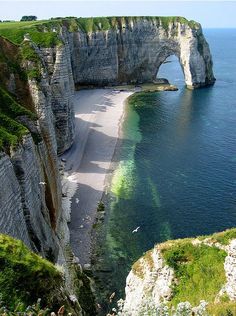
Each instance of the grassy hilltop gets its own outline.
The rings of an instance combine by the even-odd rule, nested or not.
[[[80,30],[87,33],[93,31],[95,32],[101,30],[105,31],[110,29],[114,29],[123,25],[128,24],[132,21],[136,22],[141,19],[144,19],[155,22],[162,25],[162,27],[166,29],[170,23],[180,22],[182,24],[186,24],[193,28],[199,27],[199,23],[193,21],[189,21],[185,18],[176,16],[164,17],[158,17],[147,16],[143,17],[102,17],[80,18],[57,18],[49,20],[18,22],[4,22],[0,23],[0,35],[18,45],[22,42],[25,34],[28,33],[35,43],[41,46],[48,47],[60,43],[56,30],[62,26],[66,26],[69,31],[73,32],[77,30]]]

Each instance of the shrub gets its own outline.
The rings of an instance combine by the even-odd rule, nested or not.
[[[37,17],[32,15],[28,15],[30,16],[23,16],[20,21],[36,21],[37,19]]]

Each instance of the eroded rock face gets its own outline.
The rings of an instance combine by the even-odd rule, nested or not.
[[[182,24],[178,22],[171,23],[164,27],[154,20],[150,20],[143,18],[137,21],[130,21],[120,25],[117,25],[116,29],[112,29],[105,31],[92,32],[87,34],[81,31],[72,33],[70,42],[72,61],[72,65],[75,83],[83,85],[89,84],[100,85],[127,83],[138,83],[149,82],[155,80],[159,67],[165,60],[169,56],[174,54],[178,57],[185,77],[186,85],[190,88],[195,88],[206,85],[213,84],[215,80],[212,69],[212,60],[209,47],[204,37],[200,24],[196,24],[192,29],[188,24]]]
[[[145,315],[160,309],[164,312],[165,307],[168,314],[168,302],[171,302],[174,294],[173,288],[178,283],[178,279],[175,274],[173,269],[166,264],[163,258],[162,247],[157,245],[154,249],[149,251],[134,264],[126,280],[126,284],[125,293],[126,295],[121,315],[128,316],[134,316]],[[195,238],[191,240],[192,245],[195,247],[205,246],[219,249],[227,254],[225,258],[224,265],[222,263],[222,272],[224,268],[226,282],[222,278],[222,284],[219,292],[215,292],[214,303],[221,305],[223,296],[228,297],[230,301],[236,301],[236,239],[232,239],[227,242],[227,244],[221,243],[220,238],[229,231],[224,231],[226,232],[218,233],[218,237],[214,236],[209,236],[204,239]],[[209,302],[205,302],[200,296],[199,301],[200,305],[194,307],[188,302],[179,302],[176,308],[176,314],[181,315],[177,313],[178,309],[183,307],[187,303],[189,306],[189,315],[192,315],[192,311],[204,310]],[[175,241],[169,241],[169,247],[172,247],[177,240]],[[204,313],[199,313],[203,316]],[[232,230],[231,235],[233,236]]]
[[[0,181],[5,184],[0,195],[0,232],[8,234],[23,241],[30,249],[54,262],[64,266],[67,290],[73,296],[75,291],[74,277],[69,269],[70,256],[72,256],[69,246],[69,232],[65,215],[62,209],[62,193],[58,159],[58,153],[70,148],[73,138],[73,112],[72,99],[74,87],[68,50],[68,45],[40,49],[32,43],[33,47],[39,58],[41,79],[28,79],[25,100],[31,100],[31,109],[36,113],[38,118],[37,122],[30,121],[28,117],[19,117],[18,120],[28,127],[30,131],[38,135],[34,141],[30,133],[24,137],[17,147],[0,156]],[[14,77],[10,76],[12,84],[6,84],[5,89],[12,92],[10,88],[14,86]],[[34,67],[30,61],[25,66]],[[17,88],[14,95],[18,97]],[[61,129],[56,126],[60,122]]]
[[[224,267],[226,275],[227,281],[227,282],[224,288],[225,291],[231,300],[236,300],[236,239],[232,240],[228,247],[228,255],[225,260]]]
[[[1,190],[0,199],[1,211],[0,222],[1,232],[12,236],[20,239],[30,248],[30,240],[27,229],[21,203],[21,193],[20,186],[17,180],[15,172],[9,156],[3,153],[2,152],[0,159],[0,176]]]
[[[164,261],[158,249],[154,247],[154,250],[150,252],[139,260],[136,267],[131,270],[127,278],[125,291],[126,297],[122,315],[126,315],[135,316],[140,314],[145,308],[151,304],[155,306],[170,299],[171,293],[171,285],[174,277],[174,273],[173,269],[164,264]]]
[[[69,33],[65,30],[64,30],[61,35],[64,45],[60,45],[52,48],[42,48],[37,52],[40,55],[44,65],[45,75],[48,85],[48,92],[50,95],[50,103],[51,109],[54,115],[54,123],[57,146],[57,151],[60,155],[72,145],[74,134],[74,118],[73,105],[74,83],[71,64],[71,58],[68,40]]]

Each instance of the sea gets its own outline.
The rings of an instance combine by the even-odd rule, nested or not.
[[[213,59],[216,81],[214,86],[195,90],[186,90],[183,75],[178,59],[174,56],[167,57],[169,62],[162,65],[158,72],[158,78],[166,78],[178,87],[178,91],[134,94],[129,100],[121,130],[123,138],[119,140],[113,161],[114,167],[110,186],[104,198],[106,213],[106,219],[103,225],[99,246],[96,254],[97,270],[96,275],[98,287],[104,298],[109,297],[109,293],[116,292],[116,298],[124,297],[125,280],[134,262],[156,244],[171,239],[199,236],[221,231],[236,226],[236,55],[236,29],[205,29],[204,34],[209,44]]]

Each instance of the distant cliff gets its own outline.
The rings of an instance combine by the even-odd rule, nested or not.
[[[209,47],[204,37],[200,24],[180,17],[128,17],[124,18],[111,18],[107,20],[91,20],[90,23],[81,19],[79,26],[84,28],[71,33],[70,37],[72,62],[74,75],[75,84],[91,84],[98,85],[136,83],[150,82],[156,79],[157,73],[160,66],[168,56],[175,54],[178,58],[184,74],[186,85],[190,88],[195,88],[208,85],[213,84],[215,80],[212,69],[212,60]]]

